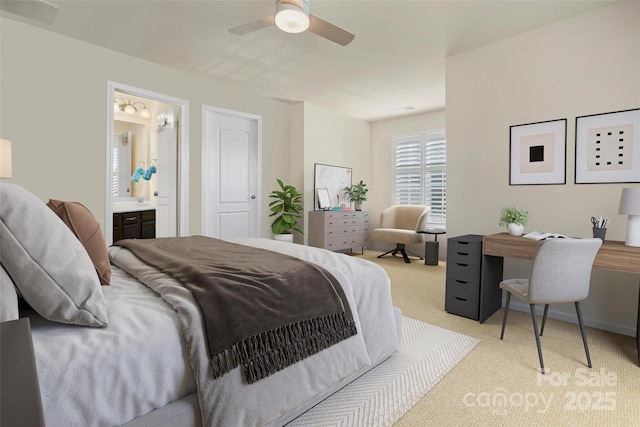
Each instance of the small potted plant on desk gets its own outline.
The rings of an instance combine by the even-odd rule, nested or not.
[[[521,236],[524,230],[524,226],[527,225],[529,212],[525,209],[512,206],[502,208],[498,225],[502,227],[506,226],[510,234],[516,236]]]
[[[349,187],[345,187],[343,190],[348,197],[349,197],[350,201],[354,202],[354,207],[356,211],[360,211],[361,209],[362,202],[366,201],[367,199],[366,193],[368,192],[366,185],[361,179],[358,184],[352,185]]]
[[[302,200],[302,196],[293,185],[284,185],[280,179],[276,179],[281,190],[275,190],[268,196],[275,199],[269,205],[271,212],[270,216],[276,216],[271,226],[274,239],[293,242],[293,238],[292,229],[304,234],[297,221],[297,219],[302,217],[303,206],[301,204]]]

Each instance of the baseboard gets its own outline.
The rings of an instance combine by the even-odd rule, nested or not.
[[[605,322],[584,316],[583,313],[583,319],[585,326],[616,333],[623,335],[635,337],[636,333],[635,327],[631,326]],[[574,311],[574,314],[558,311],[553,309],[553,305],[550,304],[547,317],[571,323],[577,324],[577,318]],[[512,298],[509,309],[529,313],[530,311],[529,305],[520,301],[516,301]],[[536,311],[541,317],[543,313],[543,305],[538,305]],[[502,305],[504,308],[504,297]]]

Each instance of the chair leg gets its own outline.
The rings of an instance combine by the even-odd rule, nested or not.
[[[538,332],[537,320],[535,310],[535,305],[530,303],[530,308],[533,325],[536,341],[541,370],[541,373],[544,374],[545,372],[543,358],[541,348],[540,338]]]
[[[406,252],[420,259],[421,260],[425,259],[424,258],[417,254],[413,252],[408,250],[409,249],[405,249]]]
[[[403,248],[399,249],[399,250],[401,253],[406,264],[411,262],[407,254],[405,249]]]
[[[399,253],[401,254],[405,262],[406,263],[410,263],[411,261],[408,256],[407,253],[408,252],[417,257],[421,259],[423,259],[423,258],[405,249],[405,244],[397,244],[396,248],[395,248],[384,253],[378,256],[377,258],[380,258],[388,254],[395,256]]]
[[[586,334],[586,330],[585,330],[582,318],[581,310],[579,302],[575,302],[575,305],[579,323],[580,328],[584,345],[588,364],[588,367],[591,368],[592,366],[589,350],[588,345]]]
[[[502,327],[500,339],[503,340],[504,333],[506,324],[509,306],[511,296],[511,292],[507,291],[505,306],[503,317]]]
[[[388,254],[392,253],[394,256],[397,252],[397,249],[395,248],[393,249],[388,251],[378,256],[377,258],[380,258]]]
[[[548,311],[549,305],[550,304],[545,304],[545,305],[542,322],[540,332],[540,336],[544,335],[543,334],[544,329]]]

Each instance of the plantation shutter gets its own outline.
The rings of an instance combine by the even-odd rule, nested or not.
[[[417,205],[422,204],[422,144],[419,138],[408,137],[399,139],[396,143],[395,157],[395,170],[396,174],[395,183],[395,204],[402,205]]]
[[[425,167],[424,184],[425,204],[431,207],[430,216],[430,221],[444,223],[446,218],[446,148],[444,135],[439,135],[430,139],[425,142]]]
[[[119,182],[118,184],[119,168],[118,149],[117,146],[112,148],[112,196],[116,199],[119,195]]]
[[[435,133],[424,133],[394,138],[394,170],[395,174],[394,189],[394,203],[400,205],[418,205],[423,204],[431,207],[429,222],[436,223],[446,223],[446,141],[444,131]]]

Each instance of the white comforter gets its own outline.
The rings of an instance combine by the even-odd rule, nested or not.
[[[174,280],[144,264],[127,250],[117,247],[109,248],[112,261],[158,293],[168,305],[149,290],[123,279],[125,274],[115,267],[113,284],[105,289],[110,325],[104,329],[35,325],[34,336],[45,414],[49,426],[64,425],[117,425],[193,392],[195,378],[204,426],[259,426],[282,425],[363,372],[387,357],[399,348],[396,320],[391,302],[389,279],[384,270],[374,264],[360,259],[315,248],[263,239],[235,239],[234,242],[286,253],[323,265],[340,281],[351,306],[359,334],[253,384],[245,384],[239,367],[215,381],[211,377],[201,315],[190,292]],[[59,330],[68,330],[61,338]]]
[[[196,386],[177,316],[174,310],[153,291],[118,268],[113,266],[111,284],[102,288],[109,316],[109,325],[105,328],[78,327],[49,321],[34,313],[30,313],[33,341],[46,425],[50,427],[78,427],[119,425],[194,392]]]

